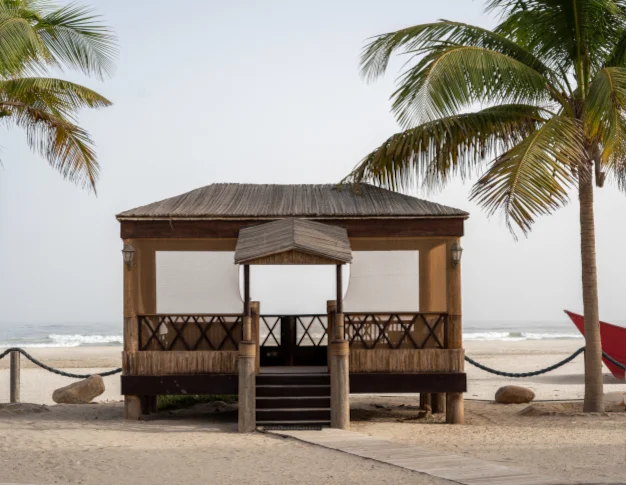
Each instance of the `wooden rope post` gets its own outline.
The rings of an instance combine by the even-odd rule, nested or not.
[[[20,403],[20,353],[17,351],[12,351],[10,354],[10,403]]]

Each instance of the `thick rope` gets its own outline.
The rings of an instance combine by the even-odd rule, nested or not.
[[[517,378],[531,377],[547,373],[560,367],[570,362],[584,351],[586,347],[582,347],[560,362],[546,368],[534,371],[522,373],[513,373],[501,371],[491,368],[479,363],[468,356],[464,356],[466,361],[480,369],[493,374],[506,377]],[[0,354],[0,360],[5,357],[11,352],[15,351],[20,353],[33,363],[38,366],[50,372],[66,377],[83,379],[91,376],[93,374],[74,374],[65,372],[51,367],[41,362],[20,348],[9,348]],[[601,352],[604,358],[621,369],[626,370],[626,365],[617,361],[605,352]],[[109,376],[122,372],[121,367],[113,370],[97,374],[103,377]]]
[[[29,354],[21,348],[9,348],[0,354],[0,360],[11,352],[15,351],[20,353],[23,355],[34,364],[50,372],[66,377],[82,379],[89,378],[92,374],[74,374],[65,372],[58,369],[53,368],[41,362]],[[121,367],[116,369],[98,374],[97,375],[104,377],[116,374],[122,371]]]
[[[519,378],[541,375],[556,369],[570,362],[585,350],[585,347],[581,347],[571,355],[559,362],[551,366],[535,371],[523,373],[510,373],[496,370],[479,363],[467,356],[464,357],[466,361],[484,371],[497,375],[506,377]],[[623,364],[617,361],[605,352],[602,352],[603,357],[607,359],[607,360],[621,369],[626,370],[626,365]]]
[[[549,372],[558,368],[566,364],[571,361],[584,351],[586,347],[582,347],[571,355],[559,362],[551,366],[536,371],[521,373],[512,373],[500,371],[490,368],[479,363],[467,356],[465,356],[465,360],[480,369],[493,374],[506,377],[519,378],[535,376]]]

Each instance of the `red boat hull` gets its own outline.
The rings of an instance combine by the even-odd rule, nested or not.
[[[600,321],[600,326],[601,340],[603,351],[617,361],[626,365],[626,328]],[[621,380],[625,380],[625,371],[611,363],[606,358],[602,358],[604,363],[615,377]],[[565,310],[565,312],[571,319],[580,332],[584,335],[584,317],[580,315]]]

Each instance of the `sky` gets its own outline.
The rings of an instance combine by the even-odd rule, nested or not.
[[[97,197],[65,181],[39,156],[30,152],[20,130],[0,129],[0,323],[91,322],[122,322],[122,247],[116,213],[216,182],[278,183],[337,183],[362,157],[400,129],[391,114],[389,100],[401,63],[396,61],[385,79],[368,85],[358,73],[358,56],[368,36],[443,18],[490,27],[497,19],[484,13],[482,1],[442,0],[437,2],[393,0],[244,1],[189,1],[181,8],[169,1],[89,0],[119,36],[120,58],[115,76],[102,82],[69,71],[59,75],[92,87],[115,103],[105,110],[81,112],[80,122],[94,137],[102,170]],[[563,321],[563,308],[582,312],[578,211],[575,196],[568,207],[538,221],[529,237],[515,241],[499,216],[489,218],[467,198],[472,184],[456,182],[438,194],[413,194],[471,212],[463,242],[463,319],[470,321]],[[626,320],[624,254],[626,197],[611,186],[596,191],[596,226],[601,318],[609,321]]]

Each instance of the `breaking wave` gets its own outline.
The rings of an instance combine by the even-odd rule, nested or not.
[[[510,332],[471,332],[463,334],[463,339],[467,341],[489,341],[493,340],[506,341],[541,340],[566,339],[583,339],[582,335],[575,333],[540,333],[526,332],[512,331]]]

